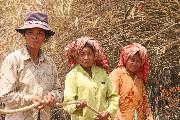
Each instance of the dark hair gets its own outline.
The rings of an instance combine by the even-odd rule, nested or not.
[[[138,50],[134,55],[136,54],[137,55],[140,57],[140,52]]]
[[[141,59],[140,52],[138,51],[133,55],[138,55],[141,60],[141,64],[142,62],[142,57]]]
[[[91,48],[94,54],[95,54],[95,50],[96,51],[93,45],[92,45],[88,42],[86,42],[83,48],[87,47]]]

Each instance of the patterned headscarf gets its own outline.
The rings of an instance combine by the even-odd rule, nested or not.
[[[107,72],[109,68],[109,65],[108,60],[106,56],[107,55],[105,55],[103,50],[99,43],[95,39],[88,37],[83,37],[76,39],[76,40],[69,44],[65,47],[65,56],[66,56],[68,61],[68,65],[71,67],[75,65],[76,64],[78,64],[77,61],[76,61],[80,52],[83,48],[86,43],[87,42],[93,46],[95,53],[95,61],[94,65],[104,68]]]
[[[142,60],[142,63],[139,69],[136,73],[137,76],[144,80],[145,83],[146,81],[149,70],[149,65],[148,61],[147,50],[145,49],[146,48],[137,43],[133,43],[131,44],[126,46],[122,48],[120,56],[119,61],[118,67],[123,66],[125,66],[126,63],[129,57],[129,56],[133,56],[136,52],[139,52],[141,60]]]

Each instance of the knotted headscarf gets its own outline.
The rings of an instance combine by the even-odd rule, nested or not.
[[[125,67],[125,65],[130,55],[131,56],[132,56],[138,52],[139,52],[141,60],[142,60],[142,63],[140,67],[136,72],[136,75],[140,78],[144,80],[144,82],[146,82],[148,73],[149,71],[149,65],[148,61],[147,50],[145,49],[146,48],[137,43],[133,43],[131,44],[126,46],[122,48],[120,56],[119,61],[118,67],[123,66]]]
[[[87,42],[93,46],[95,53],[94,52],[95,56],[95,61],[94,65],[104,68],[107,72],[109,68],[109,65],[108,60],[106,56],[107,55],[105,55],[103,50],[99,43],[95,39],[88,37],[80,37],[82,38],[77,38],[76,40],[69,44],[65,47],[65,56],[67,57],[68,65],[71,67],[75,65],[76,64],[78,64],[77,61],[78,56],[80,52],[83,48],[86,43]]]

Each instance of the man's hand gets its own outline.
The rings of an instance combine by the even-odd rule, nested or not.
[[[44,97],[44,101],[45,101],[47,106],[52,107],[55,105],[56,101],[54,96],[50,94],[49,94]]]
[[[35,108],[39,110],[40,110],[44,108],[46,106],[46,102],[39,97],[37,96],[33,96],[32,98],[32,102],[33,104],[39,102],[41,104],[37,107]]]

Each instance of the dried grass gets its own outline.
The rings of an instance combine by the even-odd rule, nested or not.
[[[24,38],[17,33],[13,29],[23,24],[23,17],[27,10],[39,10],[45,12],[49,15],[49,24],[56,33],[54,37],[47,43],[43,46],[48,55],[54,59],[58,67],[60,80],[64,83],[64,77],[69,70],[66,65],[66,61],[63,55],[64,53],[64,46],[70,41],[81,36],[92,36],[101,42],[107,54],[108,54],[111,66],[111,70],[116,67],[119,54],[119,50],[121,47],[133,42],[137,42],[142,44],[148,49],[151,67],[151,71],[149,77],[149,82],[148,87],[152,89],[148,91],[153,94],[151,99],[155,116],[164,120],[173,118],[166,118],[163,116],[167,113],[176,119],[178,105],[177,96],[165,96],[167,100],[172,99],[169,103],[170,110],[165,111],[158,109],[159,105],[155,98],[161,99],[163,97],[158,94],[160,86],[168,88],[171,88],[179,84],[179,65],[180,61],[179,58],[180,48],[179,50],[180,42],[180,24],[179,26],[180,19],[179,12],[180,4],[178,0],[126,0],[0,0],[0,64],[7,54],[19,48],[24,42]],[[66,114],[61,109],[61,112],[55,111],[53,112],[52,119],[68,119]],[[171,91],[171,94],[174,95],[174,92]],[[171,81],[166,83],[167,80]]]

